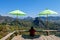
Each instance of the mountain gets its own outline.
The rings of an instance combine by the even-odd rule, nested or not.
[[[7,16],[1,16],[0,14],[0,23],[5,22],[12,22],[10,21],[14,20],[14,18]]]
[[[0,23],[10,23],[15,22],[13,21],[17,19],[15,18],[14,18],[7,16],[1,16],[0,14]],[[49,16],[48,19],[49,22],[53,22],[57,24],[60,24],[60,17],[56,16],[58,17]],[[35,18],[29,17],[27,17],[23,19],[19,19],[20,23],[21,21],[20,20],[28,22],[32,22]],[[40,19],[40,21],[46,21],[46,17],[39,17]]]
[[[0,23],[6,21],[10,22],[11,21],[16,19],[17,18],[13,18],[8,16],[1,16],[0,14]],[[49,16],[48,19],[48,21],[60,21],[60,17],[59,16],[53,17],[55,16]],[[26,17],[23,19],[18,19],[20,20],[24,20],[31,21],[35,19],[31,17],[30,17]],[[39,17],[40,19],[45,20],[46,20],[46,17]]]
[[[48,21],[60,21],[60,17],[58,16],[54,17],[56,16],[49,16],[48,19]],[[39,17],[43,20],[47,20],[47,17]]]
[[[34,19],[34,18],[27,16],[29,17],[27,17],[22,20],[31,21]]]

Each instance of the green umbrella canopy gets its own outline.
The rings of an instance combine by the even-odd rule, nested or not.
[[[57,14],[57,12],[47,9],[48,10],[45,10],[39,13],[39,15],[49,15],[54,14],[52,15]]]
[[[13,10],[15,11],[11,11],[10,14],[20,16],[25,16],[26,13],[23,12],[19,10]]]

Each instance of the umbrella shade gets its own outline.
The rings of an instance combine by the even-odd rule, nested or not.
[[[45,10],[39,13],[39,15],[49,15],[54,14],[52,15],[57,14],[57,12],[47,9],[48,10]]]
[[[19,10],[14,10],[16,11],[11,11],[10,14],[15,15],[21,16],[25,16],[25,13]]]
[[[46,16],[47,22],[46,20],[47,29],[49,29],[48,26],[48,19],[48,15],[52,15],[52,16],[59,13],[56,12],[48,9],[46,10],[45,10],[41,12],[38,14],[39,16],[44,15],[46,15],[47,17]]]

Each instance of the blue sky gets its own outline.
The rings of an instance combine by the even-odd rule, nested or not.
[[[34,17],[39,16],[37,14],[42,11],[46,9],[47,8],[54,11],[58,12],[60,15],[60,0],[0,0],[0,15],[8,16],[12,16],[8,14],[10,13],[9,12],[13,10],[17,10],[17,9],[22,11],[26,13],[27,15],[25,16],[29,16]]]

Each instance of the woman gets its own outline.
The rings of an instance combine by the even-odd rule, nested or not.
[[[30,36],[34,37],[36,31],[32,26],[30,30],[29,29],[30,35]]]

